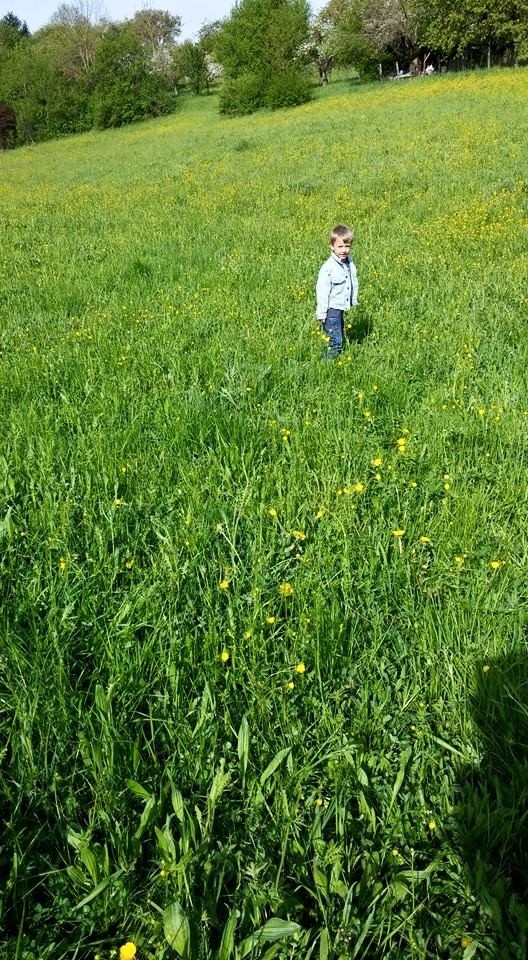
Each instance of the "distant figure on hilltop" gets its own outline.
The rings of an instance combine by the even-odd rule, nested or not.
[[[344,313],[352,307],[356,307],[358,302],[358,281],[356,267],[349,255],[353,239],[353,230],[344,224],[334,226],[330,233],[330,244],[331,254],[320,269],[316,286],[317,307],[316,311],[317,319],[321,322],[323,331],[327,339],[327,345],[324,355],[325,359],[335,359],[344,349]]]

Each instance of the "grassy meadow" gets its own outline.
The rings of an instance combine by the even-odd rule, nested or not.
[[[215,97],[184,100],[174,117],[8,152],[0,156],[0,317],[1,773],[1,960],[111,960],[135,943],[137,960],[375,960],[527,957],[528,926],[525,866],[528,849],[527,471],[528,70],[502,70],[361,87],[336,81],[302,108],[232,120],[219,118]],[[347,350],[337,363],[325,363],[314,313],[314,284],[333,222],[354,226],[361,301],[351,320]]]

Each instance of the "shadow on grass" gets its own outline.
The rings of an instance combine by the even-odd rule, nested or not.
[[[359,307],[350,312],[346,317],[347,328],[346,331],[346,338],[348,343],[361,343],[365,340],[372,334],[374,327],[371,317],[365,314],[362,309]],[[350,322],[350,328],[347,327]]]
[[[496,941],[496,958],[526,958],[528,946],[528,652],[509,654],[480,665],[473,700],[474,717],[480,732],[482,747],[482,760],[479,768],[469,770],[461,785],[459,812],[459,842],[469,873],[470,882],[482,913],[487,917]]]

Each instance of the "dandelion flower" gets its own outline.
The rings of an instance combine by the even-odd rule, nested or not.
[[[219,589],[224,591],[228,589],[229,587],[229,580],[226,579],[222,579],[218,584]]]
[[[291,534],[295,539],[303,541],[307,539],[307,534],[305,533],[301,530],[293,530],[292,529]]]
[[[295,685],[293,681],[289,681],[285,684],[285,688],[289,690],[293,690]]]
[[[397,530],[392,530],[392,533],[394,537],[398,538],[402,538],[405,534],[405,530],[403,529],[395,529]]]
[[[365,488],[363,483],[359,482],[356,482],[353,486],[353,488],[354,492],[359,494],[363,492]]]
[[[275,623],[276,619],[276,617],[271,615],[266,617],[266,623],[270,624],[271,625]]]
[[[420,542],[423,544],[431,544],[431,539],[427,536],[423,535],[425,536],[420,536]]]
[[[503,565],[503,561],[497,560],[493,560],[489,563],[489,567],[493,570],[497,570]]]
[[[225,649],[220,653],[220,660],[222,663],[226,663],[230,660],[230,656],[229,652]]]
[[[428,822],[428,826],[429,830],[433,832],[434,831],[436,830],[436,823],[434,819],[430,819]]]
[[[270,507],[267,512],[270,517],[273,518],[277,517],[278,513],[275,507]]]
[[[371,462],[373,467],[379,467],[381,466],[383,461],[381,457],[375,457]]]
[[[129,941],[120,947],[119,956],[119,960],[132,960],[136,955],[137,951],[137,947],[133,942]]]
[[[295,671],[300,674],[301,674],[305,673],[306,669],[305,663],[301,661],[296,664]]]
[[[59,560],[59,570],[63,573],[66,568],[66,561],[65,559],[62,555]]]
[[[281,596],[285,597],[289,597],[293,596],[294,591],[292,585],[286,581],[279,586],[279,592]]]
[[[326,511],[323,507],[319,508],[315,515],[316,519],[320,519],[325,515]]]

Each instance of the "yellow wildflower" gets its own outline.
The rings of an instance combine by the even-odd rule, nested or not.
[[[291,597],[294,592],[292,585],[287,582],[283,582],[279,587],[279,593],[284,597]]]
[[[307,534],[305,533],[301,530],[293,530],[292,529],[291,534],[295,539],[303,541],[307,538]]]
[[[402,538],[405,534],[405,530],[403,529],[395,529],[397,530],[392,530],[392,533],[394,537],[398,538]]]
[[[285,688],[289,690],[293,690],[295,685],[293,681],[290,681],[285,684]]]
[[[373,467],[379,467],[381,466],[383,461],[381,457],[375,457],[371,462]]]
[[[356,482],[353,486],[353,488],[354,492],[359,494],[359,493],[363,492],[365,488],[363,483],[359,482]]]
[[[320,519],[325,515],[326,511],[323,507],[319,508],[315,515],[316,519]]]
[[[306,671],[306,667],[304,663],[305,662],[300,661],[302,662],[297,663],[295,669],[296,673],[302,674]]]
[[[228,580],[224,578],[218,584],[219,589],[222,590],[227,590],[229,587],[229,580]]]
[[[119,960],[131,960],[135,957],[137,952],[137,948],[134,943],[129,941],[120,947],[119,956]]]
[[[271,625],[275,623],[276,619],[276,617],[271,615],[266,617],[266,623],[270,624]]]
[[[115,498],[113,502],[114,507],[118,507],[122,505],[123,503],[123,499],[121,498]]]
[[[65,559],[62,555],[59,560],[59,570],[63,573],[66,568],[66,561]]]
[[[434,831],[436,830],[436,823],[434,819],[430,819],[428,822],[428,826],[429,830],[433,832]]]
[[[471,944],[472,942],[471,938],[467,937],[468,936],[463,936],[460,941],[461,946],[463,949],[467,949]]]
[[[226,663],[230,660],[230,656],[229,652],[225,649],[221,652],[220,657],[220,659],[222,663]]]
[[[275,507],[270,507],[267,512],[270,517],[273,518],[277,517],[278,513]]]
[[[493,570],[497,570],[503,565],[503,561],[497,560],[493,560],[489,563],[489,567]]]
[[[485,673],[489,672],[490,668],[490,665],[488,664],[484,664],[482,668],[482,671]]]
[[[420,542],[423,544],[431,544],[431,539],[427,536],[423,535],[425,536],[420,536]]]

